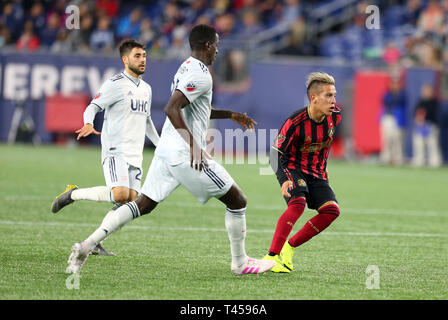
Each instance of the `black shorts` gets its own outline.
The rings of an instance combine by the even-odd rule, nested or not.
[[[311,209],[317,209],[325,203],[329,201],[335,201],[337,204],[337,200],[333,190],[329,184],[328,180],[320,179],[297,170],[289,170],[294,184],[293,189],[289,190],[291,197],[284,200],[288,203],[292,199],[305,196],[308,208]]]

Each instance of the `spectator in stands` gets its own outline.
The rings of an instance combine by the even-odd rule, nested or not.
[[[417,23],[422,10],[421,0],[408,0],[404,8],[403,13],[403,19],[405,23],[410,25],[414,27],[417,27]]]
[[[34,31],[34,33],[38,36],[39,36],[46,26],[45,10],[44,9],[43,5],[39,2],[35,2],[32,6],[30,10],[30,16],[29,20],[31,20],[33,25]]]
[[[239,39],[244,40],[248,40],[255,35],[263,30],[262,26],[259,23],[259,18],[258,13],[252,8],[250,8],[243,11],[241,21],[242,19],[242,25],[240,29],[238,30],[237,35]]]
[[[405,123],[406,101],[406,96],[399,79],[391,79],[388,90],[383,98],[383,113],[382,113],[380,126],[382,141],[382,147],[380,157],[383,164],[402,165],[404,161],[403,148],[403,134]]]
[[[155,59],[161,59],[165,58],[166,53],[165,50],[165,46],[164,44],[165,38],[159,36],[153,41],[149,50],[149,54],[150,58]]]
[[[11,43],[11,35],[8,29],[0,23],[0,48],[3,48],[7,46]]]
[[[140,32],[138,36],[137,37],[137,41],[141,43],[146,45],[146,47],[149,47],[150,45],[154,40],[157,36],[157,32],[153,29],[151,18],[147,17],[142,20],[140,28]]]
[[[41,31],[40,36],[41,45],[47,47],[45,48],[50,48],[56,40],[59,30],[60,26],[60,17],[58,13],[54,11],[48,18],[48,22],[46,27]]]
[[[136,7],[127,15],[120,19],[117,29],[117,35],[119,39],[130,38],[136,38],[140,33],[142,14],[142,10],[140,7]]]
[[[295,22],[297,18],[301,16],[302,10],[300,0],[285,0],[285,4],[283,10],[282,9],[282,14],[278,22],[280,24],[284,24],[285,26],[289,26]]]
[[[93,29],[93,19],[92,15],[88,14],[81,15],[80,20],[80,29],[73,29],[69,31],[68,41],[71,45],[72,49],[76,52],[85,53],[89,52],[90,48],[90,39]]]
[[[23,10],[19,11],[19,15],[15,9],[14,8],[13,4],[9,2],[8,2],[4,4],[2,13],[0,17],[0,24],[4,25],[4,26],[14,38],[15,39],[17,39],[20,35],[20,31],[22,28]]]
[[[188,8],[185,8],[184,13],[185,23],[189,25],[198,24],[200,23],[196,23],[199,17],[205,14],[212,15],[212,14],[209,9],[208,11],[207,1],[205,0],[193,0]]]
[[[258,6],[259,10],[260,18],[263,25],[268,28],[273,27],[274,27],[277,22],[277,13],[279,10],[278,6],[280,5],[274,0],[262,0]]]
[[[428,161],[429,166],[434,167],[438,167],[442,164],[442,160],[439,139],[438,110],[439,102],[437,98],[435,97],[433,87],[426,83],[422,88],[420,101],[417,104],[415,111],[413,134],[413,152],[412,165],[417,166],[423,166]]]
[[[173,31],[173,38],[171,46],[167,49],[166,54],[166,59],[185,60],[190,54],[190,50],[189,45],[186,41],[187,29],[183,26],[177,26]]]
[[[72,52],[72,46],[68,38],[68,31],[65,29],[60,29],[57,35],[57,37],[55,41],[50,48],[51,52],[58,53],[68,53]]]
[[[98,20],[97,27],[92,33],[90,39],[90,46],[91,50],[96,51],[111,52],[114,46],[114,36],[113,32],[110,27],[110,20],[107,16],[103,16]]]
[[[216,28],[219,34],[221,40],[222,40],[231,36],[235,34],[235,24],[236,18],[234,14],[232,13],[225,13],[217,16],[215,21],[216,25]]]
[[[386,64],[390,66],[395,64],[399,62],[401,57],[401,52],[398,48],[393,42],[389,42],[384,50],[383,55],[383,59]]]
[[[296,19],[296,21],[291,25],[289,34],[287,36],[287,46],[276,51],[275,54],[286,55],[306,55],[309,54],[310,56],[313,49],[311,44],[305,43],[306,29],[306,24],[304,19],[301,16]]]
[[[112,19],[116,17],[118,12],[119,6],[119,0],[96,0],[96,9],[105,12],[105,13],[108,17]]]
[[[429,0],[426,8],[422,12],[418,20],[418,27],[426,34],[432,34],[437,32],[441,25],[443,21],[443,11],[439,5],[437,0]]]
[[[40,45],[40,41],[38,37],[34,34],[33,23],[30,19],[25,24],[24,30],[22,34],[19,38],[16,43],[16,49],[19,51],[36,51],[39,47]]]
[[[173,1],[167,3],[164,9],[160,24],[160,32],[164,35],[169,37],[176,26],[182,24],[183,20],[183,18],[179,9],[178,5]]]

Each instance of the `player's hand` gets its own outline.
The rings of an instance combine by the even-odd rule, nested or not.
[[[291,196],[289,192],[293,187],[293,182],[289,180],[287,180],[282,184],[281,189],[282,196],[286,198],[290,198]]]
[[[77,133],[78,133],[77,140],[78,140],[81,138],[89,136],[91,134],[99,135],[102,134],[94,129],[92,124],[86,124],[81,128],[74,132]]]
[[[249,129],[250,131],[254,130],[254,126],[258,123],[251,118],[245,113],[244,114],[237,112],[232,112],[232,114],[231,119],[235,122],[242,126],[245,130]]]
[[[195,170],[202,171],[204,167],[205,168],[208,168],[208,163],[207,159],[210,159],[209,155],[201,148],[195,143],[192,143],[194,144],[190,146],[190,166]]]

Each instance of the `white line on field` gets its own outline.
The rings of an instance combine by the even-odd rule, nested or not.
[[[385,215],[400,215],[426,217],[448,217],[447,212],[443,211],[426,210],[404,209],[376,208],[361,208],[345,207],[342,202],[341,209],[342,214]],[[49,203],[55,199],[50,197],[36,196],[8,195],[4,197],[4,201],[48,201]],[[260,210],[277,211],[281,213],[286,209],[286,205],[279,204],[277,205],[258,205],[248,203],[248,210],[252,211],[255,210]],[[168,201],[163,202],[163,206],[172,207],[202,208],[203,207],[200,203],[172,201],[166,200]],[[221,203],[209,203],[205,206],[212,208],[225,208]]]
[[[340,232],[324,231],[321,235],[338,236],[353,236],[394,237],[425,237],[448,238],[448,234],[414,233],[379,232]],[[33,226],[56,227],[84,227],[95,228],[99,227],[99,224],[78,223],[62,222],[45,222],[23,221],[18,221],[0,220],[0,225],[16,225]],[[128,225],[124,227],[127,229],[154,230],[167,231],[192,231],[215,232],[226,232],[225,228],[210,228],[188,227],[145,226],[133,225]],[[249,229],[248,233],[273,233],[274,229]]]

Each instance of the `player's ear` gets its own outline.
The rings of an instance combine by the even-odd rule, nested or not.
[[[128,57],[125,55],[121,57],[122,61],[125,65],[128,64]]]

